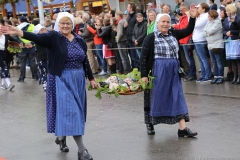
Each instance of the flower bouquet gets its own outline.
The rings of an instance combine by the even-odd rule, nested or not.
[[[112,94],[114,94],[116,98],[117,97],[120,95],[130,95],[135,94],[139,92],[143,91],[146,89],[152,89],[153,87],[153,81],[154,77],[150,76],[150,73],[148,76],[149,82],[147,85],[146,83],[142,81],[140,73],[136,67],[132,72],[128,73],[127,75],[113,74],[108,78],[103,79],[101,78],[97,78],[96,81],[98,84],[97,93],[94,95],[99,99],[101,99],[102,98],[101,93]],[[90,86],[89,85],[88,90],[92,90],[92,87]]]
[[[22,47],[20,47],[19,43],[13,41],[9,41],[8,44],[8,45],[7,49],[10,54],[16,54],[20,52],[22,52]]]

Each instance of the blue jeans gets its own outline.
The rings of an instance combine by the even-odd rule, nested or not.
[[[139,70],[140,62],[138,56],[135,49],[129,49],[131,61],[132,63],[132,68],[138,68]],[[133,41],[127,41],[129,48],[135,48],[135,45]]]
[[[208,52],[207,47],[207,42],[205,41],[201,41],[203,42],[194,42],[195,50],[196,51],[200,66],[201,70],[201,76],[200,78],[210,79],[211,77],[211,67],[207,56]],[[205,44],[202,44],[203,43]]]
[[[224,76],[224,72],[223,57],[223,52],[215,54],[211,52],[213,51],[209,50],[209,52],[212,62],[214,69],[214,76],[219,76],[223,77]]]
[[[196,68],[194,59],[193,55],[189,55],[189,53],[187,45],[184,45],[182,46],[185,54],[186,59],[189,65],[189,70],[188,75],[192,77],[196,77]]]
[[[99,58],[101,62],[101,64],[99,65],[101,65],[104,72],[107,72],[107,66],[106,59],[103,58],[103,49],[102,51],[103,47],[103,44],[98,44],[100,45],[95,45],[95,46],[97,50],[96,51],[97,55]]]
[[[137,53],[139,59],[140,59],[141,53],[141,49],[136,49],[136,53]]]

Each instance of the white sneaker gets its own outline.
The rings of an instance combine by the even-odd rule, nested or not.
[[[102,71],[97,75],[102,76],[107,75],[107,72]]]
[[[4,90],[8,89],[7,88],[5,84],[4,84],[0,86],[2,87],[1,88]]]
[[[10,91],[16,86],[11,84],[10,84],[8,88],[9,92]]]

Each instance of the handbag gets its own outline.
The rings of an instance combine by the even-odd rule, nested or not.
[[[223,48],[214,48],[211,50],[213,54],[218,54],[223,53]]]
[[[111,37],[109,43],[108,44],[108,48],[114,48],[115,39],[114,32],[113,30],[111,33]]]
[[[166,42],[167,42],[170,47],[170,48],[174,54],[174,56],[177,58],[175,58],[178,64],[178,69],[179,77],[181,78],[185,78],[187,75],[182,67],[180,67],[177,57],[177,55],[173,48],[170,44],[165,38],[165,37],[161,35]]]
[[[114,48],[113,43],[112,41],[109,41],[108,46],[108,48]]]

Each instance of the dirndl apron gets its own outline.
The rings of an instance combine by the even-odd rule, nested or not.
[[[233,60],[240,59],[240,40],[232,40],[226,43],[226,48],[225,46],[226,50],[226,60]]]

